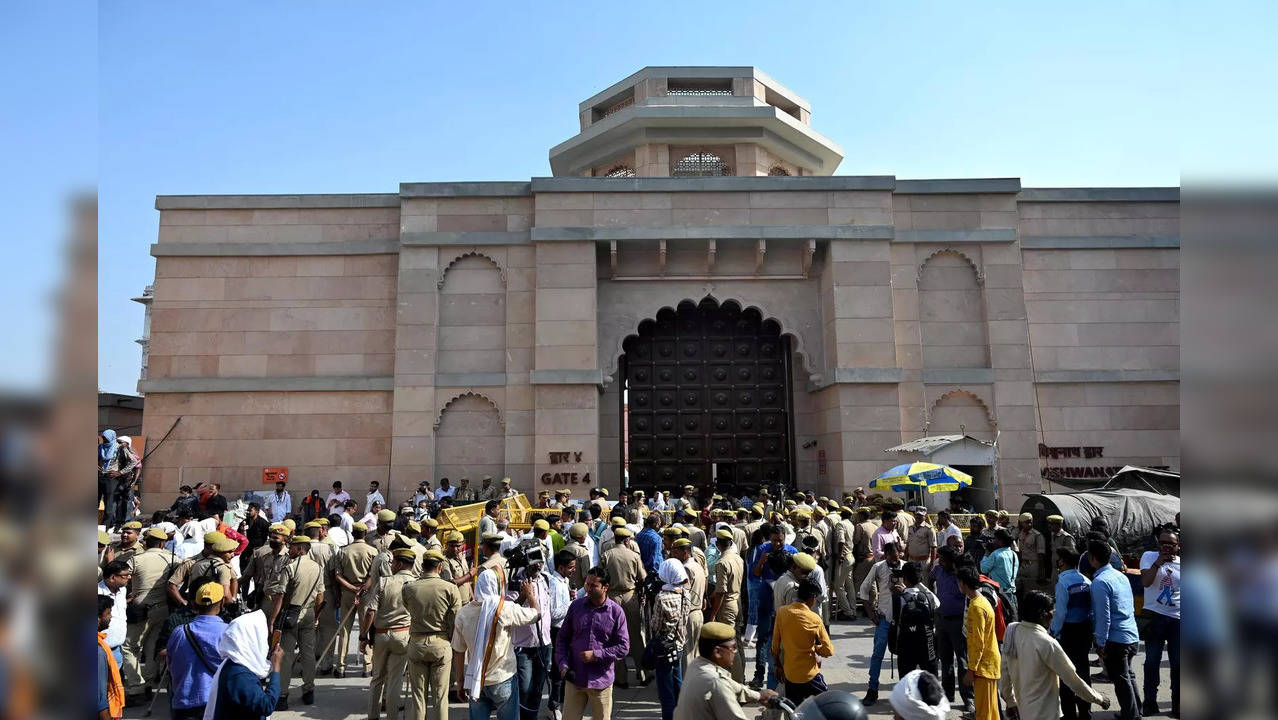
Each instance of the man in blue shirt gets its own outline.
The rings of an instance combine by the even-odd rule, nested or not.
[[[651,512],[644,521],[645,528],[636,536],[636,543],[639,547],[642,563],[646,573],[655,577],[661,565],[665,558],[662,549],[662,538],[659,531],[662,521],[662,515],[657,512]]]
[[[1072,549],[1072,545],[1066,545],[1057,549],[1054,560],[1058,575],[1055,591],[1055,611],[1049,629],[1051,635],[1057,638],[1084,683],[1090,683],[1089,654],[1092,642],[1092,612],[1091,583],[1087,577],[1076,569],[1081,556]],[[1063,682],[1060,687],[1060,700],[1064,720],[1091,720],[1090,704],[1081,700]]]
[[[1005,528],[999,528],[994,531],[994,549],[981,560],[980,565],[981,573],[998,583],[1006,599],[1015,612],[1017,602],[1016,579],[1019,572],[1020,560],[1013,547],[1014,541],[1010,532]]]
[[[1094,572],[1090,589],[1095,639],[1099,655],[1106,672],[1113,683],[1120,706],[1119,720],[1140,720],[1141,714],[1135,680],[1131,665],[1139,639],[1134,613],[1134,603],[1130,580],[1110,565],[1112,549],[1105,540],[1093,536],[1088,543],[1088,559]]]
[[[170,636],[166,649],[171,678],[171,715],[174,720],[199,720],[203,717],[212,687],[213,676],[222,659],[218,647],[227,625],[219,616],[223,604],[224,592],[221,583],[209,582],[197,589],[195,595],[195,605],[199,614],[187,624],[175,629]]]
[[[758,613],[758,650],[755,657],[755,670],[751,686],[761,686],[766,682],[771,690],[778,685],[772,662],[771,641],[776,610],[772,601],[772,585],[786,569],[768,561],[776,553],[783,552],[790,556],[797,554],[797,548],[785,543],[783,527],[777,525],[765,525],[760,528],[770,538],[770,542],[760,544],[751,550],[750,576],[761,583],[755,585],[759,592]]]

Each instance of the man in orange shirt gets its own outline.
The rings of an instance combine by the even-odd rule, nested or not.
[[[995,627],[994,611],[989,603],[977,590],[980,581],[977,569],[968,563],[957,568],[956,577],[960,591],[969,599],[965,619],[968,654],[968,668],[963,683],[974,687],[975,720],[999,720],[998,695],[998,681],[1001,675],[1001,659]]]
[[[812,609],[820,596],[821,588],[814,582],[804,579],[797,583],[797,601],[778,609],[775,617],[771,647],[775,666],[781,669],[785,682],[784,696],[797,706],[807,698],[825,692],[827,687],[820,670],[820,657],[831,657],[833,646],[821,618]]]

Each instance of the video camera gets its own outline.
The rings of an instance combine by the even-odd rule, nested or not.
[[[544,548],[540,541],[535,538],[528,538],[522,540],[515,546],[503,552],[503,556],[507,559],[509,577],[513,580],[519,580],[523,578],[529,565],[539,564],[544,568],[546,563]]]

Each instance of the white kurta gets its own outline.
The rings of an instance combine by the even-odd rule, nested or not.
[[[1018,707],[1021,720],[1058,720],[1060,712],[1059,682],[1062,681],[1082,699],[1098,705],[1103,698],[1082,680],[1060,644],[1039,624],[1019,621],[1008,626],[1002,646],[1002,677],[999,684],[1001,696],[1009,707]]]

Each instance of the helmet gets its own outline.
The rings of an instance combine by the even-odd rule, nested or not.
[[[798,707],[794,716],[795,720],[867,720],[868,716],[860,700],[854,695],[845,691],[829,690],[818,695],[808,698]]]

